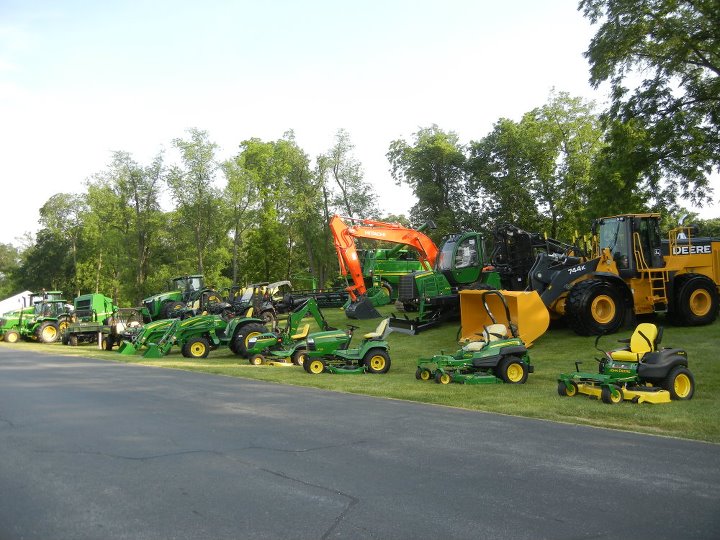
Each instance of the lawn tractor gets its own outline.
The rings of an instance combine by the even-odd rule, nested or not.
[[[349,324],[347,331],[332,330],[309,334],[306,340],[307,346],[306,356],[302,365],[306,372],[313,374],[327,372],[337,374],[358,374],[367,372],[375,374],[385,373],[390,369],[391,361],[389,354],[389,347],[386,339],[391,330],[388,319],[383,319],[374,332],[366,333],[357,348],[349,348],[354,332],[358,327]]]
[[[667,403],[673,400],[690,400],[694,393],[694,378],[688,367],[686,350],[675,348],[658,349],[662,336],[662,328],[650,323],[641,323],[636,328],[630,339],[621,340],[626,346],[620,349],[609,351],[603,351],[596,346],[601,336],[596,337],[595,345],[603,354],[602,358],[596,359],[599,363],[599,369],[597,373],[579,371],[581,362],[576,362],[576,372],[559,375],[558,380],[558,393],[562,396],[572,396],[583,394],[599,399],[608,404],[620,403],[625,400],[637,403]]]
[[[482,324],[482,332],[474,332],[475,336],[465,338],[465,345],[453,354],[441,353],[430,358],[422,358],[417,362],[416,379],[421,380],[433,380],[440,384],[447,384],[451,382],[466,384],[492,384],[499,383],[522,384],[526,382],[529,373],[534,371],[525,343],[520,337],[517,326],[512,322],[510,310],[503,294],[498,291],[477,291],[488,324]],[[501,305],[505,323],[498,322],[490,306],[492,303]]]
[[[329,326],[313,298],[308,298],[304,303],[294,309],[288,316],[285,328],[281,330],[275,330],[248,338],[246,353],[252,365],[259,365],[267,361],[271,361],[275,363],[284,363],[289,357],[292,365],[302,365],[306,354],[307,345],[305,340],[309,334],[310,323],[301,324],[304,317],[312,315],[321,331],[331,331],[336,329]]]
[[[32,307],[28,306],[16,312],[17,317],[7,318],[3,321],[3,339],[10,343],[16,342],[21,337],[30,340],[46,343],[55,342],[71,322],[70,310],[67,306],[61,291],[42,291],[29,294],[29,303]]]

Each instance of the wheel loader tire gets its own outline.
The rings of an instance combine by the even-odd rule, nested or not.
[[[603,403],[610,404],[614,404],[621,403],[624,399],[623,393],[622,389],[616,386],[615,387],[603,386],[601,390],[601,399]]]
[[[42,323],[36,333],[37,338],[40,342],[45,343],[53,343],[58,339],[59,333],[57,324],[55,322],[47,321]]]
[[[18,332],[14,330],[7,330],[3,336],[3,340],[8,343],[15,343],[19,340],[20,336]]]
[[[303,366],[304,362],[307,357],[307,353],[306,349],[298,349],[291,355],[291,362],[295,365],[299,366]]]
[[[669,392],[672,400],[689,400],[693,397],[695,384],[693,375],[688,369],[682,366],[678,366],[673,369],[663,381],[661,387]]]
[[[683,280],[676,292],[671,313],[671,317],[676,324],[686,326],[696,326],[710,324],[717,318],[720,302],[715,284],[706,277],[695,274]]]
[[[182,355],[187,358],[206,358],[208,355],[210,350],[209,343],[204,337],[194,337],[187,341],[182,348]]]
[[[263,325],[259,323],[246,323],[236,330],[233,340],[235,348],[235,354],[245,357],[247,357],[248,342],[250,338],[261,334],[267,332],[267,328]]]
[[[609,282],[598,279],[588,279],[575,285],[568,294],[565,306],[567,324],[579,335],[593,335],[613,333],[620,329],[624,323],[625,311],[622,294],[618,287]]]
[[[528,369],[526,364],[519,358],[515,356],[508,356],[499,361],[496,377],[497,376],[503,380],[503,382],[511,384],[522,384],[526,382],[528,375]]]
[[[390,368],[391,361],[387,352],[381,349],[372,349],[367,352],[363,358],[363,365],[366,366],[368,372],[375,374],[385,374]]]

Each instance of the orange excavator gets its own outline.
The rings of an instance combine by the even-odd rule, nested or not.
[[[346,310],[346,314],[349,318],[362,319],[381,317],[368,297],[361,264],[354,239],[362,238],[412,246],[418,253],[418,259],[425,268],[430,270],[434,267],[438,252],[438,248],[430,238],[421,232],[398,224],[364,219],[356,219],[334,215],[331,219],[329,224],[338,257],[339,265],[342,275],[351,277],[353,284],[348,286],[347,290],[350,296],[350,303]]]

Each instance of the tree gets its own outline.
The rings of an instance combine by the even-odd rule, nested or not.
[[[662,204],[674,204],[676,193],[698,205],[709,200],[708,174],[720,168],[720,3],[714,0],[581,0],[578,7],[592,23],[600,25],[585,54],[590,63],[590,81],[596,88],[603,82],[610,82],[612,104],[605,117],[609,132],[606,165],[616,162],[632,175],[624,179],[630,189],[636,184]],[[628,145],[628,134],[621,126],[632,122],[631,131],[638,144]],[[628,171],[627,165],[634,157],[636,166]]]
[[[391,174],[398,185],[407,184],[412,190],[418,201],[413,207],[411,219],[415,226],[433,219],[438,227],[434,236],[438,237],[458,229],[467,210],[464,198],[465,174],[465,159],[464,149],[455,133],[442,131],[436,124],[428,128],[421,129],[414,135],[415,139],[412,145],[401,139],[392,142],[386,155],[391,165]]]
[[[4,298],[11,295],[18,290],[13,278],[19,266],[20,258],[20,253],[19,249],[11,244],[0,243],[0,299]]]

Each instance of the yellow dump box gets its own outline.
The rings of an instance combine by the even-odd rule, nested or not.
[[[550,316],[548,311],[537,292],[515,291],[461,290],[460,295],[461,327],[460,336],[462,340],[477,340],[485,327],[495,323],[514,326],[518,335],[528,348],[536,340],[546,332],[549,326]]]

